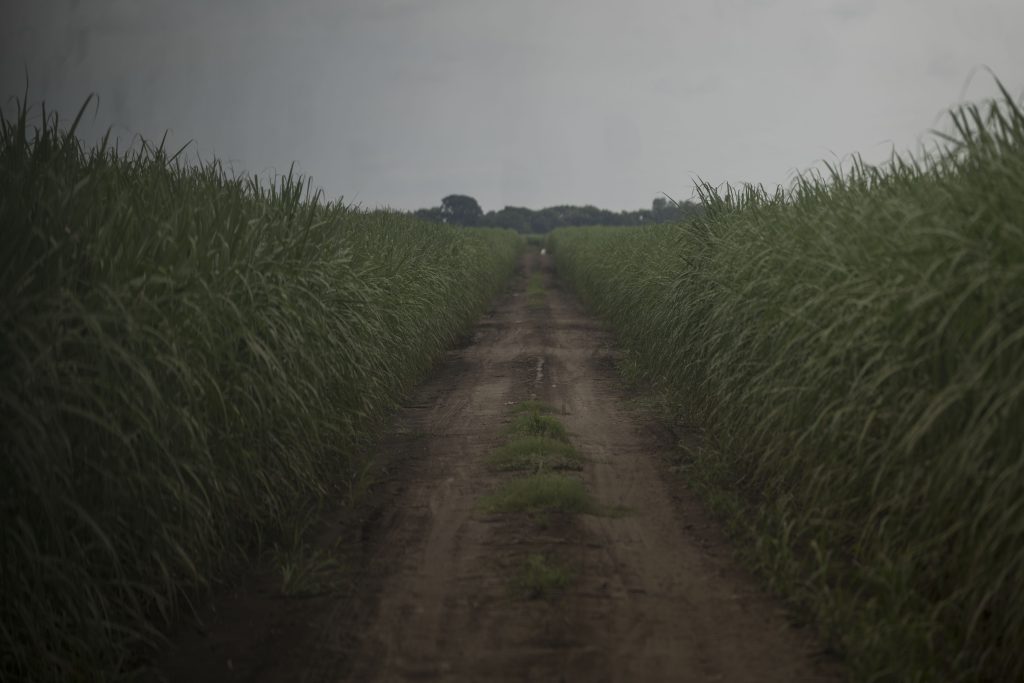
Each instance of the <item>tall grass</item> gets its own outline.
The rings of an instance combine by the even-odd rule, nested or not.
[[[511,231],[453,229],[386,212],[366,213],[322,200],[303,179],[290,175],[271,182],[227,175],[217,163],[187,163],[150,144],[120,152],[106,140],[89,150],[51,115],[32,126],[28,109],[20,104],[12,117],[0,119],[0,302],[0,414],[4,423],[0,444],[0,678],[7,680],[98,680],[127,673],[140,646],[153,641],[191,593],[231,571],[300,505],[321,498],[348,472],[351,454],[398,398],[487,303],[510,273],[520,241]]]
[[[863,681],[1024,681],[1024,319],[1024,114],[1004,90],[1005,100],[952,111],[953,133],[919,156],[894,156],[888,165],[876,168],[855,160],[850,168],[803,176],[787,191],[701,189],[708,214],[685,225],[632,229],[561,229],[550,237],[560,271],[588,303],[609,320],[647,378],[672,394],[680,414],[707,427],[711,445],[688,459],[690,475],[720,502],[754,542],[753,554],[776,586],[810,609]]]

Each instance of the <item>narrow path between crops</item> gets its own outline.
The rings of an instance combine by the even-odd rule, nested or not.
[[[664,454],[673,439],[648,418],[628,407],[627,394],[616,375],[611,337],[558,282],[548,257],[533,251],[524,257],[512,291],[476,326],[469,344],[450,352],[439,371],[416,391],[381,447],[383,460],[392,464],[375,508],[379,514],[363,522],[358,540],[365,555],[345,595],[287,599],[251,590],[239,594],[201,633],[178,641],[165,668],[171,680],[322,681],[833,681],[841,678],[810,633],[789,624],[779,603],[766,596],[731,559],[728,545],[683,487],[666,485]],[[478,501],[509,477],[488,470],[484,458],[501,442],[511,405],[535,397],[551,405],[586,462],[581,478],[599,503],[628,509],[624,515],[532,518],[524,514],[481,513]],[[553,555],[573,569],[574,580],[560,597],[531,601],[509,589],[525,558],[534,553]],[[524,293],[528,276],[539,268],[544,273],[544,306],[530,305]]]

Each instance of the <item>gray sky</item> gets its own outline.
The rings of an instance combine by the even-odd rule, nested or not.
[[[986,99],[996,92],[990,75],[971,71],[987,65],[1018,98],[1024,91],[1024,0],[635,0],[624,2],[569,0],[207,0],[0,0],[0,95],[6,112],[29,74],[31,99],[70,117],[91,91],[100,95],[99,113],[90,113],[83,135],[91,139],[110,126],[121,139],[158,138],[169,128],[172,142],[197,141],[192,153],[229,160],[235,170],[269,174],[286,171],[292,161],[332,198],[405,209],[435,206],[446,193],[471,194],[489,211],[509,204],[537,208],[560,203],[591,204],[616,210],[646,207],[661,192],[688,199],[696,175],[712,182],[786,183],[794,171],[856,151],[873,161],[920,143],[928,128],[946,126],[942,113],[957,101]]]

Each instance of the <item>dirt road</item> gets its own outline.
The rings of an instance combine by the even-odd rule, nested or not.
[[[625,391],[615,373],[612,338],[559,284],[547,257],[532,252],[525,256],[513,290],[476,327],[468,344],[449,353],[439,371],[417,390],[381,448],[384,461],[394,463],[375,519],[365,525],[360,542],[367,552],[353,589],[345,597],[313,597],[282,608],[281,600],[244,593],[221,611],[202,634],[179,642],[166,669],[171,679],[363,681],[840,681],[835,664],[820,656],[812,636],[789,625],[779,604],[768,597],[734,563],[720,533],[683,488],[666,484],[662,454],[673,445],[649,419],[627,407]],[[581,477],[599,503],[628,510],[621,515],[533,518],[524,514],[485,514],[478,501],[508,476],[488,470],[484,457],[502,441],[511,405],[534,397],[551,405],[586,461]],[[574,580],[560,598],[531,601],[509,589],[525,558],[533,554],[547,555],[572,568]],[[542,305],[530,304],[524,293],[528,275],[540,269],[546,289]]]

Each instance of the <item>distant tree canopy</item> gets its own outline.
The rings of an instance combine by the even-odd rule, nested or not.
[[[483,211],[477,201],[470,196],[453,194],[443,198],[440,210],[442,218],[447,222],[463,226],[478,225],[483,215]]]
[[[588,225],[638,225],[654,223],[683,221],[702,212],[702,206],[689,201],[674,203],[661,196],[653,200],[651,209],[614,212],[589,205],[583,206],[563,205],[534,210],[528,208],[508,206],[500,210],[484,213],[476,200],[470,196],[453,194],[443,198],[440,207],[421,209],[414,212],[420,219],[466,226],[495,227],[509,228],[524,233],[546,233],[558,227]]]

